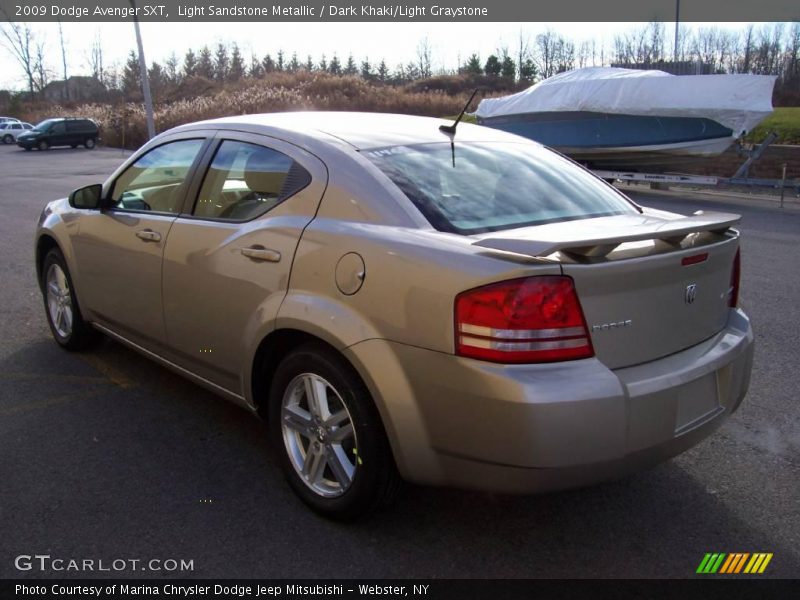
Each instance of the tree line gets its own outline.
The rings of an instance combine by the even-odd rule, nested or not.
[[[500,81],[501,87],[518,89],[561,72],[581,67],[609,65],[642,68],[661,68],[681,73],[751,73],[775,75],[778,79],[777,90],[800,102],[800,23],[775,23],[758,27],[751,25],[739,32],[713,26],[679,30],[677,45],[665,23],[656,22],[615,35],[610,44],[593,39],[576,42],[552,29],[531,37],[521,32],[514,46],[502,45],[485,58],[474,52],[458,62],[456,69],[436,65],[433,47],[427,37],[418,42],[415,54],[408,62],[390,67],[384,59],[373,61],[369,58],[341,57],[335,52],[317,57],[279,50],[260,56],[253,53],[246,56],[236,43],[188,49],[181,58],[174,52],[162,62],[153,61],[147,70],[156,100],[188,79],[198,77],[222,83],[262,78],[272,73],[321,72],[336,76],[351,76],[378,83],[399,85],[440,75],[473,75]],[[26,23],[7,23],[0,26],[0,42],[16,60],[32,98],[54,78],[68,75],[64,36],[59,26],[62,70],[53,68],[42,41]],[[132,50],[122,65],[106,64],[101,37],[97,34],[83,66],[108,89],[129,97],[135,97],[140,91],[140,71],[137,57]]]

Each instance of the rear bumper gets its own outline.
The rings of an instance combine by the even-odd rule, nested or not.
[[[368,340],[346,350],[364,377],[380,409],[401,473],[409,480],[421,483],[508,492],[533,492],[580,486],[622,475],[675,456],[705,438],[738,408],[748,388],[753,354],[753,336],[748,317],[739,309],[730,311],[727,326],[714,337],[682,352],[645,364],[611,371],[596,359],[539,365],[497,365],[380,340]]]

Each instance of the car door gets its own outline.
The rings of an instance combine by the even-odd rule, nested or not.
[[[83,309],[89,312],[89,318],[146,347],[162,347],[166,339],[163,319],[161,285],[163,252],[171,226],[182,208],[188,180],[208,140],[204,136],[196,134],[183,139],[173,139],[148,150],[131,161],[104,189],[104,208],[81,215],[78,232],[74,239],[74,249]]]
[[[237,394],[242,392],[240,379],[243,363],[274,320],[287,289],[292,261],[302,231],[314,217],[327,182],[327,171],[321,161],[306,151],[288,143],[264,136],[233,132],[219,133],[209,165],[198,182],[196,197],[188,199],[185,212],[173,224],[165,250],[163,287],[165,319],[169,346],[179,362],[200,376]]]
[[[50,146],[60,146],[66,144],[67,137],[66,122],[62,120],[54,122],[50,127],[48,131],[48,142]]]

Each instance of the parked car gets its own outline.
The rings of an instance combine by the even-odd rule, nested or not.
[[[33,126],[29,123],[23,122],[17,122],[7,121],[9,122],[0,123],[0,139],[5,144],[9,144],[14,143],[18,135],[26,131],[32,130]]]
[[[20,122],[20,120],[15,118],[10,117],[0,116],[0,124],[12,122]]]
[[[28,132],[21,134],[17,137],[17,144],[26,150],[30,150],[35,147],[40,150],[45,150],[55,146],[70,146],[75,149],[78,145],[83,145],[88,149],[94,148],[99,136],[99,128],[93,120],[84,118],[51,118],[39,123]]]
[[[455,133],[440,130],[441,120],[397,114],[299,113],[232,117],[181,126],[159,135],[139,150],[102,184],[85,187],[45,206],[36,233],[36,266],[50,328],[57,343],[70,351],[89,348],[102,332],[266,419],[279,461],[293,490],[312,508],[333,518],[352,518],[390,499],[399,481],[506,492],[535,492],[588,484],[629,473],[681,453],[708,435],[740,405],[748,387],[754,346],[750,322],[738,304],[740,274],[738,215],[708,212],[687,216],[641,207],[582,167],[534,142],[498,130],[461,123]]]

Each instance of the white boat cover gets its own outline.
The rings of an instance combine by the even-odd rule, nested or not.
[[[591,112],[655,116],[698,117],[711,119],[732,130],[736,137],[750,130],[772,112],[772,93],[776,76],[741,74],[675,76],[662,71],[598,67],[589,67],[559,74],[540,82],[521,92],[504,97],[481,100],[475,114],[480,118],[540,112],[587,111]]]

